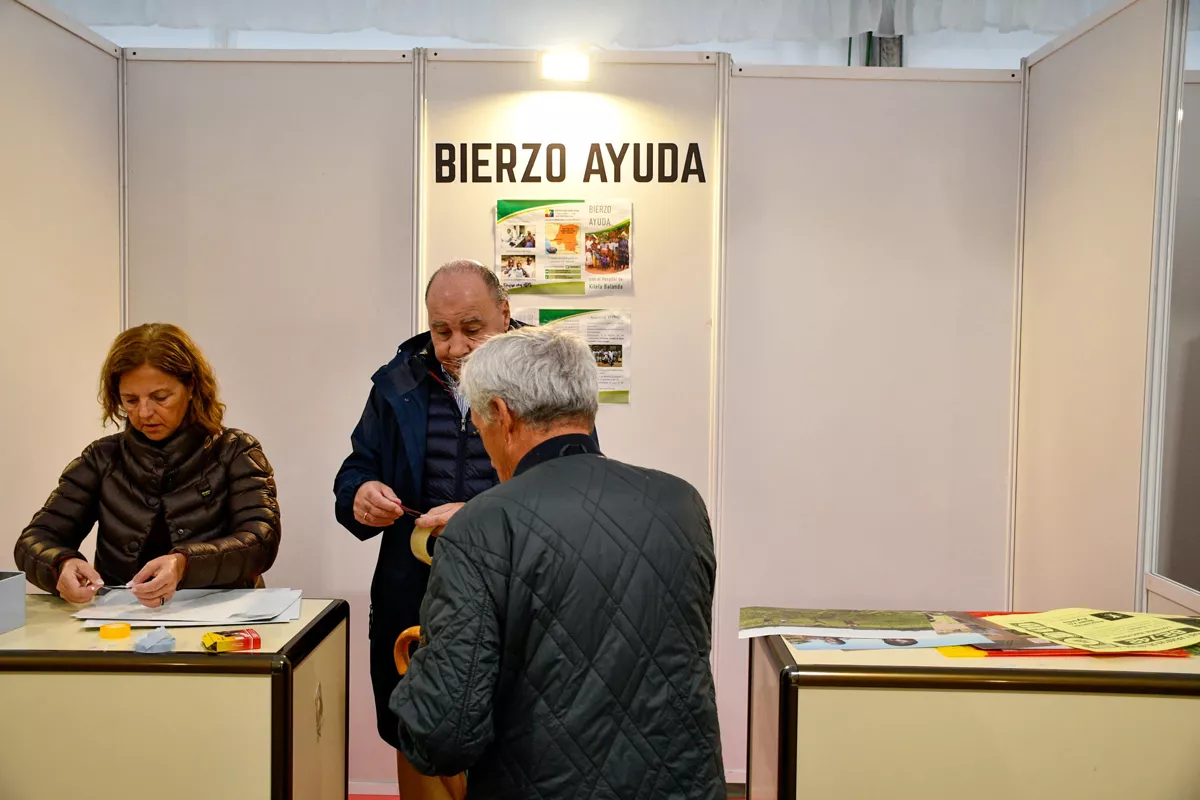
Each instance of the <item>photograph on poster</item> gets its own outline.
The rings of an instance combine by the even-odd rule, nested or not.
[[[629,249],[629,230],[630,224],[628,220],[612,228],[586,234],[585,268],[590,274],[607,274],[625,271],[630,266]]]
[[[589,345],[597,366],[599,402],[603,404],[628,404],[631,389],[630,370],[626,363],[631,343],[631,312],[627,309],[577,309],[515,308],[512,313],[513,318],[529,325],[554,325],[578,335]]]
[[[536,268],[536,258],[531,255],[502,255],[501,260],[501,276],[505,279],[516,279],[528,278],[533,274]]]
[[[590,345],[597,367],[602,368],[619,368],[623,366],[623,354],[622,345],[594,345]]]
[[[506,227],[502,240],[505,247],[510,250],[517,249],[529,249],[536,248],[536,235],[535,230],[532,226],[520,225],[511,225]]]
[[[496,207],[495,246],[495,267],[506,289],[514,294],[596,295],[630,293],[632,289],[632,210],[630,201],[550,200],[498,200]],[[532,252],[533,259],[519,264],[509,256]]]

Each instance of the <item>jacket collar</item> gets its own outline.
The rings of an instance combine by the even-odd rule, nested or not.
[[[124,450],[128,457],[138,468],[147,472],[160,472],[164,470],[177,468],[198,452],[208,446],[211,438],[206,430],[194,423],[186,423],[168,438],[160,442],[150,440],[127,423],[123,435]]]
[[[535,446],[520,460],[514,472],[514,477],[518,476],[534,467],[552,460],[566,456],[590,454],[595,455],[602,455],[599,447],[591,435],[575,433],[552,437]]]

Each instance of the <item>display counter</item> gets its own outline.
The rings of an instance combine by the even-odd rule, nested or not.
[[[343,600],[303,599],[299,619],[291,623],[226,625],[219,629],[252,627],[262,635],[261,650],[218,654],[204,652],[200,637],[211,628],[183,627],[170,629],[178,642],[174,654],[133,653],[133,640],[147,629],[134,629],[131,638],[107,641],[72,617],[75,607],[51,596],[28,596],[25,625],[0,637],[0,796],[8,800],[43,800],[81,796],[94,800],[127,800],[132,797],[169,797],[174,800],[344,799],[347,793],[349,605]]]
[[[751,640],[747,779],[749,800],[969,797],[979,800],[1059,800],[1063,798],[1169,800],[1198,796],[1200,772],[1200,658],[1134,657],[1024,657],[950,658],[933,649],[862,651],[796,651],[779,635]]]

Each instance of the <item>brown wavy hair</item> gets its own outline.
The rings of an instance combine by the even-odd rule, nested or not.
[[[221,432],[225,407],[219,398],[217,383],[211,366],[187,333],[177,326],[166,323],[148,323],[126,330],[114,340],[102,369],[100,381],[99,399],[104,412],[103,422],[118,424],[128,418],[120,400],[119,383],[124,374],[146,364],[179,379],[192,392],[185,421],[197,424],[214,436]]]

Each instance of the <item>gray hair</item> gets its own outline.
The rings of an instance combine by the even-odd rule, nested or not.
[[[427,302],[432,284],[442,274],[462,274],[475,275],[482,280],[498,307],[508,299],[508,293],[499,280],[494,271],[490,269],[480,262],[469,259],[457,259],[445,263],[434,272],[427,283],[424,298]]]
[[[595,361],[589,346],[576,335],[549,326],[523,328],[493,337],[474,350],[465,360],[459,384],[473,411],[487,421],[492,419],[491,401],[498,399],[503,400],[515,417],[536,428],[546,429],[560,423],[577,422],[592,426],[598,410],[598,381]]]

